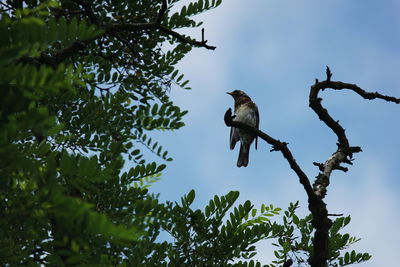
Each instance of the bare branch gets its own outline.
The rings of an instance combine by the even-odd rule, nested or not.
[[[337,136],[340,145],[344,147],[348,147],[349,143],[345,135],[345,131],[341,125],[336,121],[328,114],[327,110],[322,107],[321,103],[322,99],[318,97],[318,93],[322,90],[329,88],[336,90],[346,89],[351,90],[355,92],[364,98],[369,100],[376,99],[380,99],[395,103],[400,105],[400,98],[389,96],[383,95],[377,92],[368,92],[354,84],[339,82],[341,81],[331,81],[332,74],[328,66],[327,68],[327,80],[320,82],[319,83],[317,79],[315,84],[311,87],[309,99],[309,106],[316,112],[319,117],[326,125],[332,129]]]
[[[325,163],[322,168],[319,164],[321,172],[318,176],[313,186],[315,192],[317,196],[323,198],[326,194],[326,188],[329,184],[329,178],[332,171],[336,169],[337,170],[347,171],[347,168],[339,165],[342,163],[352,164],[351,161],[353,153],[361,152],[361,147],[350,147],[349,142],[345,133],[345,129],[335,120],[330,116],[328,112],[321,104],[322,99],[317,96],[319,92],[328,88],[337,90],[346,89],[351,90],[357,93],[365,99],[381,99],[399,104],[400,103],[400,99],[398,98],[383,95],[377,92],[372,93],[366,91],[354,84],[331,81],[332,74],[328,66],[326,72],[327,77],[325,81],[319,82],[316,79],[316,83],[311,87],[309,99],[309,105],[323,122],[337,135],[338,141],[338,149]]]
[[[321,172],[324,172],[324,166],[326,166],[322,163],[313,162],[313,165],[317,166]],[[336,170],[340,170],[344,172],[347,172],[348,170],[348,168],[341,166],[336,166],[332,169]]]
[[[338,81],[332,82],[331,80],[332,74],[328,66],[327,65],[326,70],[327,78],[325,82],[327,82],[318,83],[318,79],[314,86],[320,87],[320,90],[325,90],[326,88],[330,88],[336,90],[346,89],[351,90],[355,92],[364,98],[369,100],[376,99],[381,99],[385,100],[389,102],[393,102],[397,104],[400,104],[400,98],[399,98],[383,95],[377,92],[368,92],[364,90],[355,84],[345,83]]]
[[[349,143],[345,134],[345,131],[343,127],[329,115],[328,111],[324,108],[321,104],[322,99],[318,97],[318,94],[321,89],[320,84],[323,83],[329,83],[326,81],[322,82],[319,82],[315,84],[311,87],[309,98],[309,105],[323,122],[325,122],[329,128],[331,128],[338,138],[339,145],[343,147],[349,147]]]
[[[339,164],[343,163],[352,164],[348,157],[351,154],[362,151],[360,147],[351,147],[347,148],[339,148],[324,164],[320,163],[312,163],[319,167],[320,172],[315,181],[313,185],[314,193],[315,191],[316,196],[320,198],[324,198],[326,194],[326,187],[329,185],[330,181],[329,181],[332,170],[340,170],[346,172],[348,171],[348,168],[344,167]]]
[[[333,170],[338,170],[347,171],[348,169],[340,165],[341,163],[352,164],[352,157],[353,153],[362,152],[361,148],[357,146],[350,146],[344,128],[330,116],[328,112],[321,104],[322,98],[318,98],[318,93],[328,88],[336,90],[347,89],[351,90],[357,93],[365,99],[381,99],[399,104],[400,99],[393,97],[383,95],[377,92],[372,93],[366,91],[354,84],[331,81],[332,74],[328,66],[326,69],[326,81],[319,82],[317,78],[315,84],[311,87],[309,99],[309,105],[323,122],[337,135],[338,141],[338,149],[324,164],[320,163],[313,163],[318,166],[320,171],[313,185],[313,189],[316,197],[319,201],[309,201],[309,208],[313,216],[312,224],[316,231],[315,232],[313,242],[313,254],[309,261],[312,266],[325,266],[328,258],[329,238],[329,232],[332,222],[327,216],[340,216],[333,214],[328,214],[325,203],[321,200],[326,196],[327,188],[330,182],[330,176]]]
[[[327,88],[330,88],[336,90],[346,89],[351,90],[355,92],[365,99],[371,100],[376,99],[380,99],[398,104],[400,104],[400,98],[398,98],[390,96],[383,95],[377,92],[368,92],[366,91],[354,84],[340,82],[340,81],[332,81],[328,84]]]

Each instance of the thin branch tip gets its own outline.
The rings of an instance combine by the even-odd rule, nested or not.
[[[329,82],[331,81],[332,73],[329,67],[330,66],[326,66],[326,74],[327,78],[326,81]]]
[[[324,170],[324,164],[323,163],[313,162],[313,165],[318,167],[321,172],[325,171]]]
[[[332,216],[333,218],[333,216],[337,217],[341,217],[345,215],[343,214],[329,214],[326,216]]]

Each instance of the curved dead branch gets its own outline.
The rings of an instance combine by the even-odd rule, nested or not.
[[[323,163],[313,163],[318,166],[320,171],[315,180],[313,186],[310,185],[310,180],[297,163],[286,143],[273,138],[261,131],[255,128],[234,120],[231,109],[227,110],[224,117],[225,122],[228,127],[234,127],[244,129],[252,132],[272,146],[271,151],[280,151],[291,167],[297,175],[308,196],[309,209],[313,216],[312,224],[315,230],[313,242],[313,253],[309,260],[311,267],[323,267],[327,266],[329,247],[329,230],[333,222],[327,217],[333,215],[328,213],[326,206],[323,199],[326,195],[330,177],[333,170],[347,171],[348,169],[340,164],[352,164],[352,155],[362,151],[360,147],[356,146],[351,146],[345,133],[345,129],[337,121],[333,119],[325,108],[321,104],[322,98],[318,97],[319,92],[329,88],[336,90],[348,89],[355,92],[367,100],[380,99],[398,104],[400,104],[400,99],[395,97],[383,95],[377,92],[368,92],[354,84],[339,82],[341,81],[331,81],[332,74],[328,66],[325,71],[327,77],[325,81],[320,82],[316,80],[315,84],[311,86],[309,98],[309,105],[318,116],[336,135],[338,139],[338,149]]]

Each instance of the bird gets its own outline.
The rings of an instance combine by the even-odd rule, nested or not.
[[[226,93],[233,97],[234,101],[234,121],[239,121],[255,128],[259,129],[259,112],[257,106],[246,93],[240,90],[236,90]],[[231,127],[230,134],[230,149],[233,150],[237,142],[240,141],[240,149],[237,163],[237,167],[247,167],[249,159],[249,155],[250,147],[255,139],[255,147],[257,150],[257,135],[247,130]]]

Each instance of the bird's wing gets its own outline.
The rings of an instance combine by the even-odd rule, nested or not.
[[[233,127],[231,127],[230,134],[230,149],[233,150],[237,142],[238,141],[239,141],[238,129],[237,129]]]

